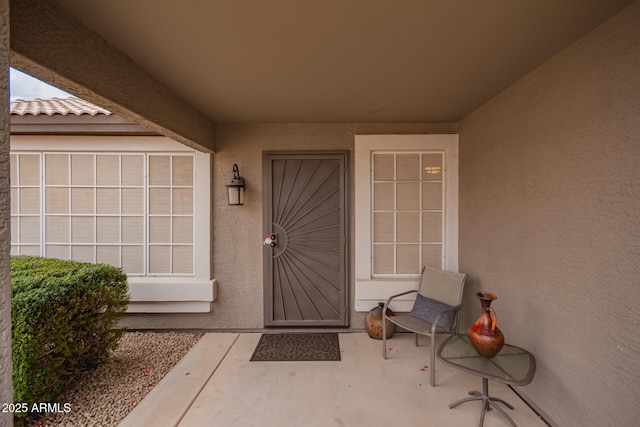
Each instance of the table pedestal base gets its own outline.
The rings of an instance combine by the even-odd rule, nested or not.
[[[514,427],[518,427],[505,411],[494,402],[500,402],[513,411],[514,407],[502,399],[488,396],[488,378],[482,378],[482,393],[475,391],[468,392],[474,397],[464,398],[459,400],[449,405],[450,410],[451,409],[463,403],[471,401],[482,400],[482,411],[481,411],[479,427],[483,427],[485,414],[489,408],[489,404],[503,415],[510,423]]]

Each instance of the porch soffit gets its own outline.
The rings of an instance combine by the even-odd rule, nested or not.
[[[504,0],[449,2],[437,0],[404,0],[400,2],[357,0],[346,2],[338,0],[278,0],[270,2],[138,0],[134,2],[69,0],[16,0],[11,4],[13,64],[68,91],[142,124],[146,120],[167,137],[174,133],[191,142],[213,150],[214,123],[288,123],[457,122],[496,94],[632,2],[628,0],[546,0],[523,2]]]
[[[54,2],[47,0],[19,0],[11,3],[10,11],[11,43],[11,65],[104,108],[122,117],[198,150],[211,152],[215,151],[215,123],[186,102],[121,52],[109,44]]]
[[[288,123],[457,122],[515,81],[628,5],[633,0],[547,0],[525,1],[499,0],[478,1],[406,0],[395,2],[380,0],[306,0],[242,1],[156,0],[112,1],[57,0],[60,5],[207,116],[218,123]]]

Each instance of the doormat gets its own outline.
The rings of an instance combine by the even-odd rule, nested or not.
[[[338,337],[338,333],[285,333],[283,334],[262,334],[258,344],[250,360],[253,361],[340,361],[340,350]]]

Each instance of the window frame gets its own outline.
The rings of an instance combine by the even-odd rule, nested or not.
[[[458,272],[458,134],[425,134],[423,135],[355,135],[355,296],[354,307],[356,311],[368,311],[380,301],[384,301],[391,295],[417,288],[419,275],[386,275],[382,277],[374,275],[372,269],[372,213],[373,209],[372,200],[372,162],[373,154],[377,152],[397,153],[410,152],[440,152],[444,154],[443,164],[444,184],[443,192],[444,202],[443,269]],[[415,296],[408,296],[395,304],[393,308],[399,311],[409,311]]]
[[[116,153],[120,154],[141,153],[145,154],[145,166],[149,154],[193,154],[194,160],[193,261],[194,265],[193,274],[148,274],[144,276],[130,275],[128,279],[131,301],[127,312],[134,313],[202,313],[211,311],[212,303],[217,297],[217,283],[211,276],[211,173],[212,161],[210,153],[200,152],[163,136],[63,135],[11,135],[11,154],[40,154],[41,172],[43,169],[44,153],[82,153],[101,154]],[[44,176],[40,176],[41,214],[44,209]],[[43,245],[44,215],[41,215],[40,245]],[[145,193],[145,217],[148,208]],[[148,231],[145,226],[145,242]]]
[[[394,278],[418,278],[422,267],[425,263],[424,252],[426,246],[440,246],[440,265],[432,267],[442,268],[446,257],[446,216],[446,196],[444,191],[446,183],[446,165],[444,152],[440,150],[376,150],[370,152],[371,164],[371,232],[371,243],[372,247],[371,258],[371,277],[375,279]],[[403,242],[398,240],[398,216],[410,213],[418,214],[418,239],[413,242]],[[398,179],[397,157],[403,155],[418,155],[420,160],[418,169],[421,179],[415,180]],[[414,246],[418,246],[419,263],[414,273],[398,273],[398,249],[404,246]],[[405,183],[417,183],[419,187],[418,207],[414,209],[402,209],[397,207],[398,186]],[[393,239],[389,242],[375,242],[375,217],[376,213],[385,213],[393,215],[394,226],[392,231]],[[376,246],[385,246],[393,248],[393,273],[375,273],[375,252]],[[440,224],[440,242],[430,242],[423,240],[424,215],[431,213],[440,213],[441,217]],[[422,178],[424,155],[432,155],[435,154],[441,156],[441,180],[426,180]],[[393,156],[394,170],[394,179],[376,179],[375,160],[376,155],[387,156]],[[393,184],[393,208],[376,208],[375,184]],[[424,186],[433,183],[441,183],[440,209],[425,208],[423,202]]]

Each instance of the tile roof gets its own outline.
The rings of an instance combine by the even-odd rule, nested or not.
[[[44,99],[26,100],[18,99],[10,103],[10,110],[12,115],[24,116],[30,114],[35,116],[42,115],[67,115],[72,114],[77,116],[84,115],[111,115],[111,112],[81,99],[73,97],[67,98],[58,98]]]

